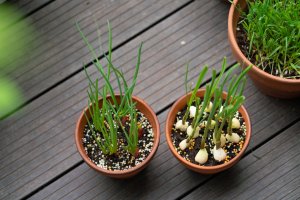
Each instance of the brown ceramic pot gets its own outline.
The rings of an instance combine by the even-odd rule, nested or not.
[[[244,145],[241,151],[233,159],[226,163],[220,165],[212,166],[203,166],[192,163],[188,161],[181,156],[179,154],[175,149],[173,143],[172,144],[171,132],[176,119],[177,112],[183,109],[187,104],[187,102],[190,98],[191,97],[191,93],[188,94],[183,96],[175,102],[168,114],[165,129],[167,142],[172,153],[180,162],[188,168],[196,172],[203,174],[214,174],[225,170],[231,167],[239,161],[246,149],[249,143],[251,134],[251,126],[250,119],[246,110],[242,105],[239,111],[244,119],[246,127],[246,136]],[[198,98],[199,97],[203,97],[205,92],[205,89],[200,89],[197,93]],[[222,94],[222,98],[225,99],[227,95],[225,92]]]
[[[240,49],[237,43],[236,38],[236,29],[238,21],[239,21],[240,13],[238,8],[245,9],[247,5],[245,0],[234,0],[234,2],[231,6],[229,13],[228,20],[228,34],[229,42],[235,57],[244,67],[251,65],[253,65],[252,69],[248,73],[251,78],[256,86],[264,93],[271,96],[281,98],[291,98],[300,97],[300,80],[294,80],[277,77],[265,72],[256,66],[251,63],[244,55]]]
[[[147,118],[152,126],[154,135],[154,144],[152,150],[148,156],[143,162],[138,165],[127,170],[115,170],[113,171],[104,169],[97,166],[90,160],[85,151],[82,142],[84,126],[88,123],[87,122],[84,112],[86,112],[88,117],[90,118],[90,114],[87,106],[81,114],[77,122],[75,133],[75,140],[77,148],[81,156],[86,163],[93,169],[107,176],[115,178],[128,178],[134,176],[146,167],[155,154],[157,150],[159,144],[160,136],[160,129],[158,120],[156,115],[151,108],[146,102],[141,99],[137,97],[133,96],[132,98],[135,103],[136,101],[136,108],[140,110]],[[118,103],[120,103],[120,96],[116,95]],[[99,105],[102,105],[102,99],[99,99]],[[107,99],[112,100],[108,96]]]

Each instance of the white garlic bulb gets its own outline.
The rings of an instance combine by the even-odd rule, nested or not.
[[[232,133],[231,135],[227,134],[226,135],[226,139],[230,142],[235,143],[239,143],[240,139],[240,136],[236,133]]]
[[[199,163],[199,164],[203,164],[207,162],[208,158],[208,154],[206,148],[202,148],[204,149],[200,149],[196,155],[195,157],[195,161]]]
[[[189,112],[190,118],[194,118],[196,114],[196,107],[194,106],[190,106]]]
[[[213,150],[213,156],[216,161],[220,162],[226,159],[226,154],[223,148],[218,148],[217,150],[216,145]]]
[[[213,106],[213,104],[214,103],[210,102],[209,103],[205,109],[204,111],[206,112],[210,112]]]
[[[190,136],[192,135],[194,128],[193,130],[192,126],[188,126],[187,131],[187,135]],[[196,128],[193,138],[197,138],[199,135],[200,127],[196,127]]]
[[[185,139],[181,141],[179,145],[179,146],[181,150],[185,150],[189,145],[189,142],[188,144],[187,139]]]
[[[220,139],[220,141],[221,145],[220,143],[221,147],[225,146],[226,140],[225,136],[223,135],[225,134],[221,134]],[[216,144],[216,140],[214,137],[213,140],[214,144]]]
[[[232,129],[236,129],[240,128],[241,124],[240,126],[240,122],[237,118],[233,118],[232,121]]]
[[[178,120],[175,125],[175,129],[180,129],[182,131],[186,131],[189,124],[186,120],[185,124],[183,124],[182,120]]]

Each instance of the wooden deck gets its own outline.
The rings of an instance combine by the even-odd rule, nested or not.
[[[227,39],[227,14],[230,6],[219,0],[104,0],[11,0],[18,10],[22,10],[24,15],[22,20],[29,20],[37,31],[34,45],[29,40],[27,45],[33,45],[32,50],[21,68],[4,71],[22,87],[27,102],[19,107],[17,111],[0,122],[1,141],[0,170],[0,199],[170,199],[300,199],[300,106],[299,99],[291,100],[279,100],[261,94],[249,79],[245,92],[247,99],[245,105],[250,115],[253,129],[253,137],[245,155],[239,163],[231,169],[216,175],[205,176],[190,171],[180,164],[171,154],[165,140],[164,129],[166,116],[173,102],[184,94],[184,64],[189,61],[191,69],[189,82],[194,81],[200,68],[206,64],[219,70],[223,56],[227,57],[229,68],[236,62],[231,53]],[[94,77],[98,75],[92,64],[92,59],[79,34],[75,27],[75,21],[79,22],[84,31],[96,46],[97,31],[93,20],[98,20],[104,44],[107,37],[106,22],[108,18],[113,28],[113,57],[116,66],[121,66],[127,78],[131,80],[138,46],[144,40],[141,68],[135,94],[147,101],[157,113],[161,126],[161,141],[157,154],[149,166],[136,177],[126,180],[116,180],[102,176],[91,169],[83,162],[76,149],[73,136],[77,118],[87,103],[87,82],[81,63],[89,64],[88,70]],[[210,81],[210,77],[206,77],[206,82]],[[20,39],[27,39],[25,34]]]

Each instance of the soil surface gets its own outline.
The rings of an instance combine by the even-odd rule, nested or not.
[[[213,130],[209,130],[208,135],[206,142],[206,147],[208,154],[208,161],[202,166],[213,166],[217,165],[222,164],[229,161],[233,158],[240,152],[243,147],[244,141],[245,141],[246,131],[244,120],[238,111],[235,116],[240,121],[241,127],[240,129],[232,129],[232,132],[239,134],[240,138],[240,143],[236,144],[226,141],[226,143],[223,148],[227,155],[225,161],[219,162],[213,159],[212,148],[213,150],[214,146],[212,135],[213,135]],[[181,141],[187,138],[187,135],[185,131],[183,132],[178,129],[175,129],[175,124],[177,120],[176,120],[173,125],[171,137],[175,148],[180,155],[187,160],[195,164],[200,164],[195,161],[195,157],[199,150],[200,150],[200,146],[202,138],[202,134],[204,133],[204,128],[200,128],[200,136],[192,140],[190,146],[183,151],[178,147]],[[186,111],[186,107],[178,113],[176,117],[178,120],[182,119]],[[204,119],[208,118],[209,113],[204,113]],[[192,123],[192,118],[188,117],[187,122]],[[222,130],[227,130],[227,124],[226,122]]]
[[[138,144],[138,149],[135,155],[132,155],[127,151],[123,148],[128,144],[126,140],[125,135],[119,127],[118,134],[118,149],[117,153],[112,155],[108,155],[103,153],[100,148],[98,148],[97,144],[87,123],[85,127],[84,132],[84,136],[82,139],[83,145],[88,156],[94,164],[95,164],[99,167],[109,170],[125,170],[133,167],[139,164],[145,160],[152,150],[154,143],[154,136],[152,126],[148,120],[141,112],[137,110],[138,115],[137,118],[138,122],[142,125],[142,130],[140,130]],[[126,131],[128,132],[130,127],[129,125],[130,123],[129,118],[128,118],[122,122],[125,126]],[[92,127],[93,127],[96,132],[97,137],[100,137],[103,141],[103,137],[101,132],[95,130],[91,120]]]

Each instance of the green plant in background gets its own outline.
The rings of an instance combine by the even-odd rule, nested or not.
[[[97,144],[104,154],[109,154],[111,155],[116,153],[118,149],[118,131],[121,129],[126,139],[127,145],[122,147],[133,155],[136,153],[138,141],[138,128],[137,113],[135,104],[132,100],[132,94],[135,87],[141,59],[142,44],[139,46],[137,62],[131,85],[129,85],[125,78],[123,73],[114,66],[112,62],[112,33],[110,25],[108,21],[108,51],[107,56],[104,52],[103,54],[107,62],[107,69],[106,72],[98,57],[96,51],[92,46],[82,31],[78,23],[76,23],[77,28],[83,40],[92,54],[94,59],[93,63],[103,79],[104,85],[99,89],[99,81],[98,77],[94,82],[84,66],[84,69],[89,82],[88,95],[89,99],[88,102],[91,106],[89,112],[91,115],[91,123],[86,115],[89,127],[92,132],[93,138],[96,140]],[[118,101],[110,80],[111,78],[111,74],[115,75],[118,84],[118,88],[120,96],[120,101]],[[129,119],[129,130],[126,130],[125,124],[121,123],[125,119]],[[96,132],[101,132],[102,138],[97,136]],[[98,102],[100,97],[102,100],[102,106]],[[106,98],[110,95],[110,99]]]
[[[220,162],[225,159],[226,155],[225,151],[221,148],[225,145],[226,140],[233,143],[238,143],[240,139],[238,134],[232,132],[232,128],[240,128],[240,123],[236,116],[238,110],[245,100],[243,93],[246,82],[246,73],[250,70],[251,66],[250,66],[245,69],[238,75],[232,75],[234,70],[238,67],[238,64],[234,65],[226,72],[226,59],[224,58],[221,73],[217,77],[216,70],[212,70],[212,78],[210,83],[206,84],[205,89],[206,89],[202,99],[201,99],[195,95],[200,86],[204,76],[208,70],[206,65],[199,74],[197,83],[187,104],[187,109],[183,118],[189,113],[191,119],[193,117],[191,125],[186,128],[186,139],[182,140],[179,145],[180,149],[184,150],[191,145],[191,140],[200,136],[199,130],[204,129],[201,138],[200,151],[196,154],[195,161],[201,164],[207,163],[208,157],[208,153],[206,147],[207,143],[207,139],[211,133],[215,145],[213,151],[214,159]],[[223,100],[222,95],[224,88],[229,81],[227,97]],[[174,128],[183,131],[180,126],[176,126],[179,120],[178,118]],[[228,130],[224,130],[225,123]],[[225,131],[227,132],[226,137],[224,135]]]
[[[16,83],[11,79],[8,74],[17,68],[22,67],[24,64],[23,59],[27,50],[27,42],[34,37],[34,32],[32,27],[28,23],[25,19],[21,20],[22,16],[15,8],[11,6],[7,3],[2,3],[4,4],[0,4],[0,120],[5,118],[21,105],[22,105],[23,101],[22,93],[20,89]],[[25,40],[23,36],[27,36]]]
[[[248,11],[243,13],[243,20],[241,21],[242,25],[246,32],[247,38],[249,45],[248,57],[251,61],[251,58],[255,60],[258,67],[266,71],[268,71],[273,75],[293,79],[300,78],[300,3],[296,0],[264,0],[262,1],[247,1],[248,5]]]

